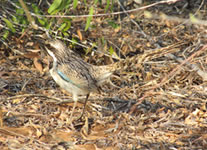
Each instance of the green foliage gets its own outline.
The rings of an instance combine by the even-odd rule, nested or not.
[[[78,4],[78,0],[73,0],[73,7],[75,10]]]
[[[78,39],[72,38],[72,47],[74,47],[78,41],[76,40]]]
[[[12,33],[14,33],[16,32],[16,28],[15,30],[13,23],[7,19],[5,18],[3,18],[3,20],[6,24],[6,26],[7,26],[9,30],[4,30],[2,38],[5,39],[7,39],[11,30]]]
[[[12,23],[12,21],[11,23],[8,19],[4,18],[3,19],[3,20],[6,24],[8,28],[13,32],[11,33],[15,33],[16,31]]]
[[[99,0],[94,0],[94,4],[96,5]]]
[[[89,28],[95,28],[96,26],[95,24],[91,24],[95,10],[96,7],[97,9],[97,5],[102,5],[102,0],[95,0],[91,1],[83,0],[84,1],[76,0],[53,0],[49,8],[47,9],[47,13],[40,9],[39,5],[33,1],[29,3],[26,3],[28,8],[29,12],[33,13],[39,17],[33,16],[32,17],[35,21],[36,24],[47,29],[52,32],[54,31],[58,31],[57,33],[62,35],[63,36],[69,36],[68,30],[71,28],[72,24],[72,19],[70,18],[48,17],[44,17],[44,14],[55,15],[57,14],[61,16],[62,15],[70,15],[70,10],[73,10],[69,7],[72,7],[74,11],[74,9],[79,9],[76,7],[80,4],[85,6],[85,11],[89,11],[89,17],[87,17],[85,26],[85,30],[86,32]],[[3,34],[2,35],[3,38],[7,38],[9,35],[9,33],[15,33],[20,30],[22,32],[24,32],[26,28],[28,28],[29,23],[28,19],[25,15],[25,11],[24,10],[20,4],[19,1],[14,1],[15,5],[19,7],[14,7],[15,13],[11,15],[9,15],[3,19],[5,25],[10,30],[5,30]],[[104,10],[105,12],[112,8],[114,0],[107,0],[105,6]],[[113,27],[116,28],[119,26],[112,21],[107,22]],[[82,8],[84,7],[79,7]]]
[[[18,9],[17,7],[16,12],[16,20],[18,24],[28,25],[29,24],[26,17],[24,15],[24,10],[22,9]]]
[[[50,15],[54,15],[58,13],[64,12],[65,9],[66,11],[68,7],[69,8],[70,3],[71,5],[71,0],[54,0],[52,4],[50,6],[48,10],[48,12]],[[61,24],[57,30],[61,32],[64,36],[68,36],[70,35],[66,32],[70,29],[71,25],[71,19],[65,18],[61,20],[62,23]],[[57,18],[52,18],[50,21],[50,26],[56,22],[57,20]],[[76,3],[78,4],[78,1],[76,0],[76,1],[74,0],[73,3],[73,4]],[[76,5],[75,7],[78,5],[74,4]]]
[[[87,20],[85,28],[85,31],[87,31],[90,25],[92,19],[93,11],[94,13],[93,7],[93,6],[90,8],[89,15],[92,15],[88,17]]]
[[[61,30],[61,34],[62,32],[64,36],[68,36],[70,35],[66,32],[70,29],[71,25],[71,20],[69,19],[63,19],[63,23],[61,25],[58,29],[60,32]]]
[[[110,46],[109,51],[110,55],[116,58],[116,59],[120,59],[120,58],[114,50],[112,46]]]
[[[9,35],[9,31],[7,30],[5,30],[3,34],[3,39],[7,39]]]
[[[107,12],[110,5],[110,0],[107,0],[107,4],[105,8],[105,14]]]
[[[110,55],[113,55],[114,51],[115,50],[111,47],[110,46],[109,51]]]
[[[52,15],[56,14],[61,11],[63,11],[68,8],[71,2],[71,0],[54,0],[50,7],[49,6],[48,13]]]
[[[47,29],[49,29],[50,25],[48,22],[50,21],[46,18],[42,17],[43,18],[37,18],[38,22]],[[37,5],[33,4],[32,5],[33,10],[36,15],[41,15],[42,13],[40,9],[39,9]]]
[[[119,27],[119,23],[118,25],[115,21],[111,20],[108,20],[108,25],[112,26],[115,30],[117,28]]]
[[[58,12],[60,10],[58,8],[61,6],[62,0],[54,0],[49,9],[48,10],[49,15],[50,14],[54,14]]]
[[[112,0],[111,3],[111,11],[113,11],[114,7],[114,2],[116,1]]]

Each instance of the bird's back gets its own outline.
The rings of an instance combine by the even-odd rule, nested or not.
[[[72,55],[66,60],[65,60],[59,64],[58,65],[58,70],[61,70],[63,75],[67,76],[68,80],[70,80],[70,82],[79,88],[84,91],[93,92],[95,92],[99,90],[98,80],[97,79],[94,73],[93,67],[92,65],[87,63],[80,58],[76,56]]]

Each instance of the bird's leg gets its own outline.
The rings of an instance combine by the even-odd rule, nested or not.
[[[82,112],[79,118],[77,119],[81,119],[83,117],[85,110],[88,99],[90,94],[87,94],[86,97],[84,104],[84,107]]]
[[[77,104],[77,99],[78,101],[77,95],[73,95],[73,100],[74,102],[72,110],[69,121],[70,125],[72,122],[73,114],[76,106]]]

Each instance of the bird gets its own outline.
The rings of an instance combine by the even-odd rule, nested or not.
[[[48,53],[52,58],[53,59],[53,63],[52,67],[49,72],[54,80],[60,87],[64,89],[68,92],[72,94],[72,97],[74,102],[71,114],[70,115],[69,122],[71,123],[73,118],[72,118],[77,104],[78,98],[78,96],[82,95],[86,96],[85,102],[84,103],[84,107],[81,116],[81,118],[84,113],[87,101],[91,92],[100,92],[101,90],[101,85],[110,79],[111,75],[113,74],[116,69],[113,65],[108,65],[98,66],[90,64],[84,61],[81,57],[76,54],[70,49],[61,41],[56,39],[50,39],[45,41],[45,48]]]

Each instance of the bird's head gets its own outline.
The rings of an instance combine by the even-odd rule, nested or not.
[[[68,58],[66,57],[69,57],[71,53],[70,49],[68,49],[64,43],[59,40],[53,40],[55,39],[51,40],[52,39],[45,41],[45,48],[50,56],[52,56],[55,61],[59,60],[60,61],[66,59]]]

